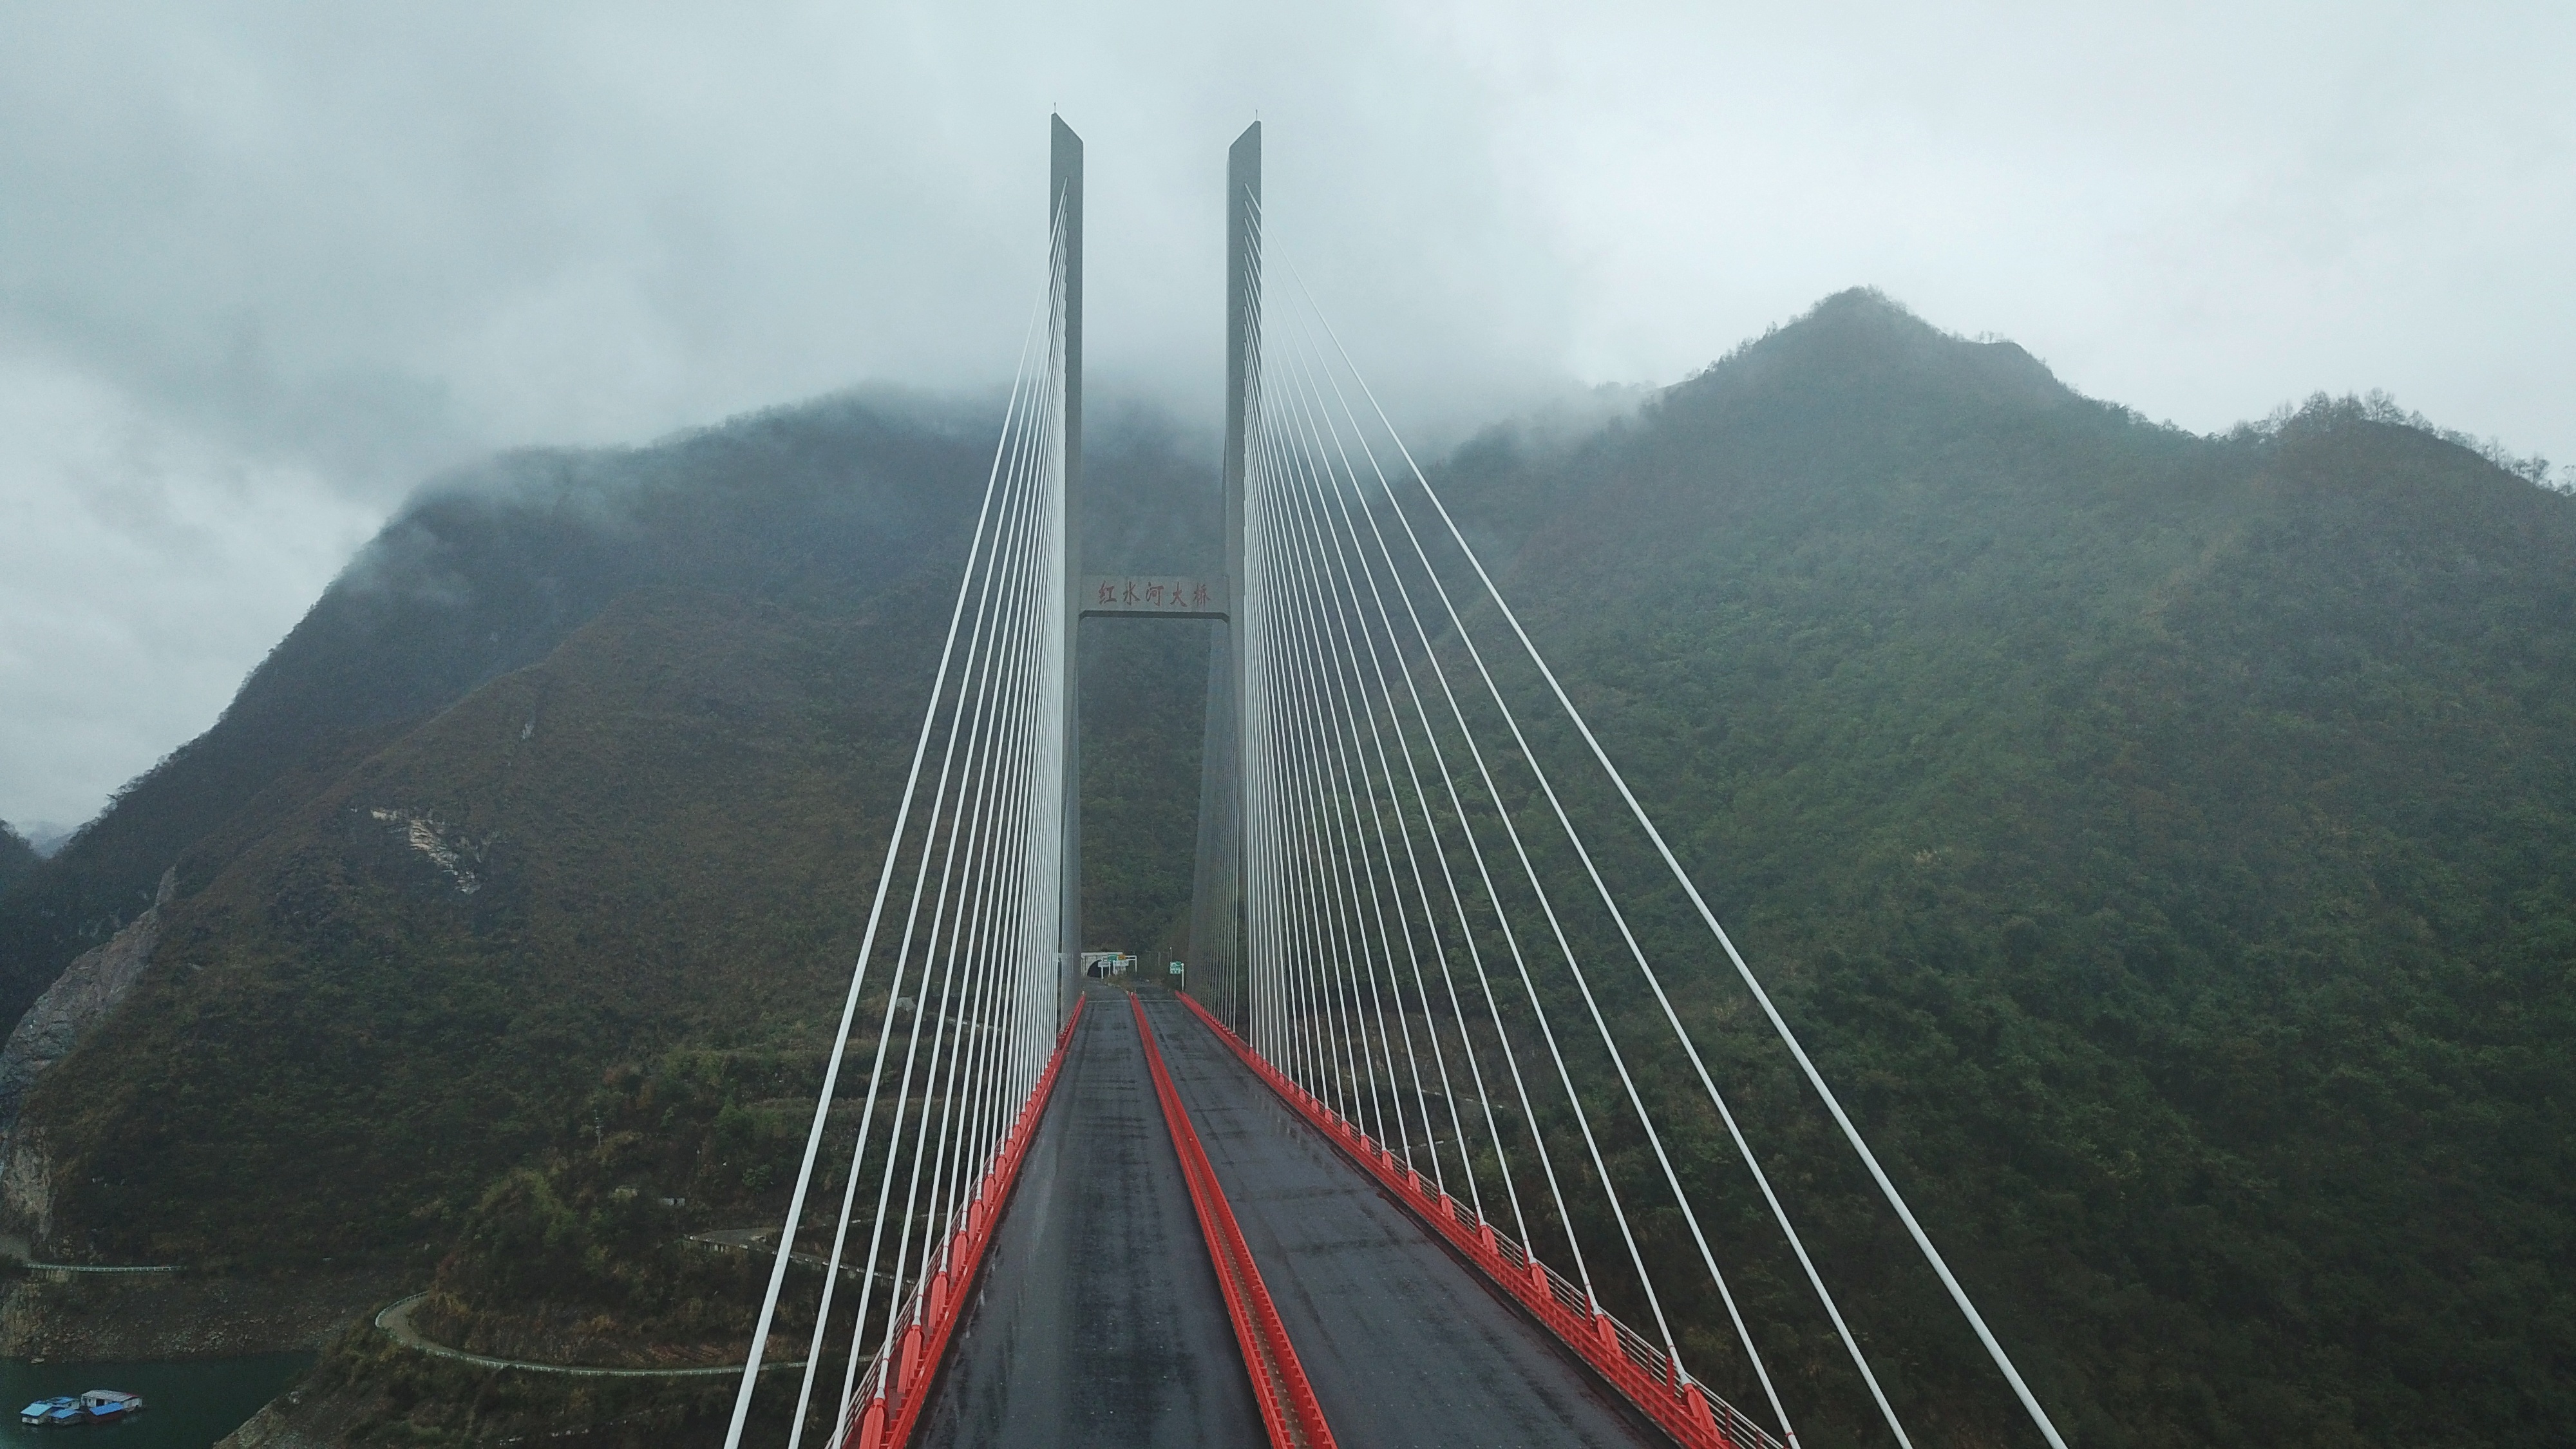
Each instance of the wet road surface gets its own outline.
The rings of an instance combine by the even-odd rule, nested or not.
[[[1033,1449],[1043,1446],[1264,1446],[1262,1424],[1122,992],[1099,991],[1084,1013],[1051,1106],[918,1434],[922,1445]],[[1541,1328],[1520,1315],[1283,1104],[1176,1002],[1147,999],[1160,1047],[1338,1443],[1346,1449],[1667,1444]]]
[[[1669,1444],[1609,1389],[1593,1379],[1549,1333],[1521,1315],[1284,1104],[1179,1004],[1166,997],[1147,1000],[1160,1048],[1339,1445],[1346,1449],[1391,1449],[1395,1446],[1625,1446]]]
[[[1152,1084],[1124,992],[1096,990],[1076,1030],[1047,1118],[1028,1157],[916,1439],[920,1444],[981,1449],[1042,1449],[1046,1446],[1258,1446],[1267,1443],[1257,1405]]]

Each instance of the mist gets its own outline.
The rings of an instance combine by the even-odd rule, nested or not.
[[[1836,289],[1875,283],[1942,327],[2013,337],[2079,389],[2208,432],[2315,391],[2372,391],[2518,454],[2576,457],[2576,359],[2561,255],[2576,224],[2576,128],[2563,94],[2576,26],[2564,7],[2024,7],[1408,6],[499,6],[325,8],[256,4],[0,5],[0,702],[0,818],[74,820],[213,719],[242,677],[419,481],[505,447],[630,443],[862,383],[972,396],[1006,381],[1042,277],[1045,116],[1056,108],[1087,140],[1090,386],[1202,426],[1219,406],[1223,148],[1248,120],[1265,121],[1269,256],[1318,298],[1409,434],[1434,444],[1488,419],[1678,378]]]

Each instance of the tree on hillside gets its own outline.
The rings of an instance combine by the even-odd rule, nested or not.
[[[41,858],[29,842],[8,822],[0,820],[0,891],[7,890],[41,863]]]

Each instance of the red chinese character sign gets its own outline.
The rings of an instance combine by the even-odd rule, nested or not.
[[[1222,578],[1132,575],[1096,575],[1086,577],[1081,597],[1083,615],[1158,615],[1176,617],[1228,617],[1226,581]]]

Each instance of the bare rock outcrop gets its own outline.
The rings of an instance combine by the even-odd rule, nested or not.
[[[11,1225],[4,1247],[21,1258],[33,1259],[38,1246],[50,1238],[52,1223],[52,1161],[41,1130],[31,1128],[23,1132],[12,1130],[0,1136],[0,1219]]]
[[[109,941],[77,957],[25,1013],[0,1050],[0,1209],[29,1238],[31,1250],[41,1251],[51,1228],[50,1164],[38,1134],[19,1132],[21,1108],[37,1081],[118,1008],[142,974],[161,935],[163,912],[175,894],[175,869],[164,873],[153,906],[120,929]]]

